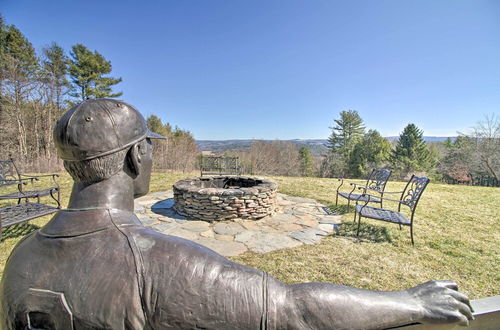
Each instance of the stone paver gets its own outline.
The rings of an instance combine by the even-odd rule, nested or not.
[[[181,237],[205,246],[225,256],[235,256],[248,251],[259,253],[265,253],[279,249],[296,247],[305,244],[318,244],[324,236],[334,234],[338,229],[343,218],[339,215],[330,215],[325,212],[323,205],[311,199],[277,194],[278,210],[274,215],[257,220],[232,219],[234,220],[208,222],[189,219],[178,214],[173,208],[173,191],[164,191],[150,194],[135,200],[135,211],[142,223],[146,226],[165,234]]]
[[[148,216],[139,216],[139,219],[144,226],[150,226],[158,222],[158,220],[152,217]]]
[[[265,253],[273,251],[279,249],[296,247],[303,244],[297,240],[277,232],[276,233],[268,232],[257,232],[251,239],[246,242],[246,246],[251,250],[258,253]]]
[[[323,235],[324,237],[327,233],[319,229],[311,228],[305,228],[307,229],[303,229],[292,232],[289,236],[305,244],[316,244],[320,242],[322,238]]]
[[[195,240],[201,237],[195,232],[184,229],[179,227],[174,229],[167,234],[171,235],[176,236],[186,239],[191,240]]]
[[[183,223],[182,222],[181,227],[184,229],[189,230],[195,232],[205,232],[209,230],[210,228],[209,223],[204,221],[187,221]]]
[[[230,241],[222,241],[214,239],[206,238],[202,238],[200,239],[195,241],[195,242],[215,251],[220,254],[226,256],[236,256],[245,252],[249,249],[243,244],[238,242]]]
[[[245,230],[242,226],[237,223],[229,222],[225,222],[223,223],[217,223],[213,228],[214,232],[220,235],[231,235],[233,236]]]
[[[165,234],[169,234],[173,231],[179,228],[179,225],[175,223],[160,223],[152,226],[150,227],[160,232]]]
[[[247,230],[236,235],[234,240],[238,242],[245,243],[252,239],[258,232],[257,231],[253,231]]]
[[[317,227],[319,229],[325,232],[331,233],[335,231],[336,231],[335,224],[320,223]]]

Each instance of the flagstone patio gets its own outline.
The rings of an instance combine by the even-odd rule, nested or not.
[[[248,251],[264,253],[279,249],[294,247],[305,244],[317,244],[324,237],[334,233],[341,223],[341,216],[329,214],[325,206],[311,199],[278,194],[278,210],[274,215],[257,220],[234,219],[229,221],[216,221],[212,223],[203,221],[191,220],[176,213],[173,207],[173,191],[164,191],[150,194],[135,200],[135,212],[144,225],[165,234],[181,237],[201,244],[225,256],[235,256]]]

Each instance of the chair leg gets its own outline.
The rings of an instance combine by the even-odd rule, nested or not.
[[[336,200],[335,205],[338,205],[338,191],[336,194]]]
[[[357,232],[356,236],[359,236],[360,224],[361,216],[359,213],[358,218],[358,223]]]
[[[412,245],[414,246],[413,230],[413,226],[410,226],[410,232]]]
[[[354,214],[353,222],[355,225],[356,221],[356,215],[357,213],[355,209]]]
[[[348,199],[348,203],[347,208],[349,211],[350,203],[350,199]]]

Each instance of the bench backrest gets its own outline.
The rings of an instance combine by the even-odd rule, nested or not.
[[[423,192],[430,181],[430,179],[426,177],[420,177],[413,175],[412,176],[405,187],[404,191],[402,193],[400,200],[401,200],[400,204],[407,205],[412,211],[414,211]]]
[[[201,176],[206,175],[240,175],[241,171],[238,157],[211,156],[202,156],[200,170],[201,168]]]
[[[373,169],[370,175],[367,180],[366,186],[373,190],[375,190],[379,192],[383,192],[387,183],[388,180],[391,175],[392,171],[391,170],[383,169]]]

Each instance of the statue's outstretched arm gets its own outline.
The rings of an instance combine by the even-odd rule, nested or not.
[[[308,283],[277,287],[277,291],[285,290],[284,294],[271,295],[273,303],[269,306],[271,312],[275,312],[277,319],[268,321],[275,324],[269,324],[271,328],[302,329],[380,329],[414,323],[458,323],[462,325],[467,325],[469,320],[473,319],[468,298],[463,294],[457,291],[457,285],[450,281],[430,281],[413,288],[401,291],[371,291],[330,284],[314,283]]]
[[[298,329],[303,330],[322,329],[380,329],[415,323],[459,323],[466,326],[472,318],[471,309],[468,298],[463,294],[458,292],[456,283],[449,281],[430,281],[407,290],[397,291],[372,291],[326,283],[306,283],[287,285],[260,271],[228,260],[201,245],[172,236],[167,237],[155,233],[151,236],[157,238],[154,245],[145,245],[155,247],[141,250],[146,255],[146,274],[162,274],[148,278],[154,280],[154,289],[148,292],[158,292],[149,303],[150,319],[157,320],[157,328],[161,328],[165,322],[187,328],[191,325],[209,329],[253,329],[257,327],[264,329]]]

